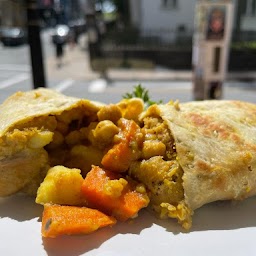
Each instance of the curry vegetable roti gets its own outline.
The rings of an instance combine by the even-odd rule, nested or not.
[[[71,137],[70,133],[74,128],[72,127],[78,126],[84,122],[90,122],[97,118],[96,115],[102,104],[90,101],[65,96],[50,90],[43,89],[26,92],[18,92],[6,100],[0,107],[0,113],[1,117],[0,126],[0,196],[7,196],[17,192],[23,189],[30,193],[36,193],[37,188],[44,177],[52,162],[57,161],[65,156],[66,150],[62,145],[65,135],[67,140]],[[43,148],[48,144],[48,149]]]
[[[205,204],[219,200],[239,200],[256,195],[256,105],[238,101],[209,101],[182,103],[172,102],[165,104],[153,104],[145,110],[146,103],[142,99],[129,97],[116,104],[105,105],[97,102],[65,96],[47,89],[40,89],[27,92],[18,92],[5,101],[0,107],[0,196],[7,196],[20,192],[36,196],[36,203],[44,205],[42,224],[42,235],[46,237],[54,237],[65,234],[91,233],[99,228],[113,225],[118,221],[125,221],[138,215],[140,210],[146,207],[152,209],[162,218],[175,218],[186,229],[191,228],[193,211]]]

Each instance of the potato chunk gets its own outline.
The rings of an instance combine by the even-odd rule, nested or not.
[[[48,203],[66,205],[83,205],[84,201],[81,192],[81,187],[83,182],[83,178],[80,173],[81,171],[78,169],[70,169],[63,166],[55,166],[49,170],[44,180],[41,184],[37,192],[36,203],[40,204],[44,204]]]
[[[41,131],[37,133],[36,133],[29,139],[28,143],[28,147],[35,149],[43,148],[45,146],[51,142],[53,138],[53,133],[49,131]]]
[[[130,99],[124,99],[120,101],[117,105],[121,110],[122,114],[122,118],[123,117],[127,119],[131,119],[137,121],[139,116],[143,111],[144,109],[144,103],[142,99],[138,98],[132,98]]]

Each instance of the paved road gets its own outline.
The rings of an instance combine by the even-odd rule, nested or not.
[[[139,81],[115,81],[106,85],[105,81],[98,80],[94,81],[78,81],[70,79],[70,80],[51,81],[49,84],[49,88],[62,92],[67,95],[87,98],[93,100],[101,101],[107,103],[119,101],[126,92],[131,92],[133,88]],[[187,81],[171,82],[157,82],[143,81],[142,85],[148,89],[153,100],[157,100],[162,99],[165,103],[171,99],[178,99],[182,102],[193,100],[192,91],[192,83]],[[15,75],[11,77],[0,77],[0,103],[2,101],[16,91],[26,91],[32,89],[32,84],[29,72],[20,71],[15,73]],[[244,84],[242,87],[240,83],[225,83],[224,88],[224,99],[237,99],[256,103],[256,91],[254,87],[250,87],[250,84]],[[13,71],[8,71],[10,75]]]
[[[192,89],[192,83],[188,81],[131,81],[121,81],[117,80],[107,83],[103,80],[98,79],[94,80],[77,78],[71,74],[65,77],[60,75],[58,76],[53,76],[51,72],[51,76],[48,79],[48,87],[72,96],[82,97],[94,100],[102,101],[107,103],[119,101],[126,92],[131,92],[134,85],[140,83],[149,90],[153,100],[157,100],[162,99],[165,103],[171,99],[178,99],[182,102],[193,100]],[[32,83],[30,68],[29,50],[27,45],[19,47],[11,47],[11,48],[0,46],[0,103],[10,95],[17,91],[26,91],[33,88]],[[238,99],[256,103],[256,86],[255,82],[242,83],[237,81],[235,82],[228,82],[224,84],[224,99]],[[45,58],[48,60],[52,58],[54,53],[50,40],[49,31],[47,31],[42,34]]]
[[[187,82],[183,82],[175,83],[167,82],[133,81],[113,81],[107,84],[105,80],[94,80],[78,79],[76,75],[64,76],[66,74],[57,75],[64,71],[50,70],[48,75],[48,87],[62,92],[68,95],[83,97],[108,103],[109,102],[116,102],[121,99],[122,95],[133,90],[133,86],[139,83],[148,88],[153,99],[157,100],[158,99],[168,100],[171,98],[178,98],[183,101],[187,101],[191,99],[191,84]],[[32,89],[33,85],[32,84],[30,62],[28,45],[17,47],[0,47],[0,103],[2,101],[13,93],[20,90],[25,91]],[[56,69],[55,65],[50,61],[54,62],[54,52],[50,40],[50,31],[42,34],[43,47],[44,53],[49,65],[52,65],[52,69]]]

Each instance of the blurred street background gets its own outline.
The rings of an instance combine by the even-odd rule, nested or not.
[[[126,92],[131,92],[136,84],[140,84],[148,89],[153,100],[162,100],[166,102],[172,99],[184,102],[194,99],[193,70],[192,62],[195,12],[196,0],[95,0],[0,0],[0,103],[16,91],[25,91],[40,87],[47,87],[62,92],[67,95],[87,98],[108,103],[119,101]],[[222,86],[222,99],[237,99],[256,103],[256,0],[234,0],[231,33],[231,37],[228,52],[226,77]]]

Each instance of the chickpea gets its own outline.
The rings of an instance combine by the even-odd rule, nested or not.
[[[145,159],[148,159],[154,156],[164,156],[166,149],[166,147],[164,143],[156,140],[146,140],[148,141],[144,141],[143,146],[142,153]]]
[[[64,135],[66,135],[68,132],[68,128],[69,130],[68,124],[60,121],[58,121],[57,124],[56,130],[60,132]]]
[[[63,136],[60,132],[56,131],[55,131],[53,135],[53,139],[52,141],[48,146],[48,148],[52,149],[57,147],[61,145],[64,141],[64,137]]]
[[[122,116],[121,110],[120,109],[117,105],[111,104],[108,105],[103,107],[102,107],[97,114],[99,121],[108,120],[113,121],[111,122],[116,123]]]
[[[75,130],[76,131],[72,131],[65,137],[65,141],[68,145],[72,145],[79,144],[81,140],[81,135],[79,131]]]
[[[85,176],[88,171],[90,170],[92,165],[101,165],[101,162],[103,155],[102,151],[92,146],[76,145],[71,149],[70,154],[70,159],[64,164],[66,165],[73,168],[75,167],[81,169],[83,175]]]
[[[99,122],[91,122],[88,127],[85,127],[80,129],[81,137],[82,140],[87,139],[88,139],[92,144],[94,140],[93,131],[96,127],[98,123]]]
[[[119,129],[112,121],[106,120],[99,122],[95,129],[93,130],[92,131],[92,144],[100,148],[102,148],[108,145],[112,142],[115,135],[119,132]]]
[[[67,124],[71,122],[71,117],[68,111],[65,111],[61,113],[61,115],[56,116],[57,120],[59,121]]]
[[[88,127],[83,127],[78,131],[80,131],[81,139],[82,140],[87,140],[89,135],[90,130],[89,129]]]
[[[82,110],[78,108],[75,108],[71,110],[67,110],[61,113],[61,115],[57,116],[56,115],[57,120],[67,124],[71,122],[73,120],[78,120],[82,118]]]
[[[54,131],[55,130],[57,125],[57,121],[55,117],[53,116],[48,116],[46,120],[41,120],[45,123],[41,125],[43,126],[47,129],[51,131]]]

